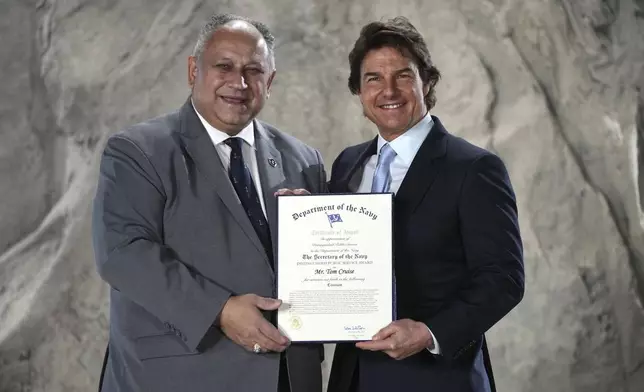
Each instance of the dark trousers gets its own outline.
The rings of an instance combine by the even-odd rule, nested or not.
[[[349,392],[358,392],[359,390],[359,377],[360,367],[359,360],[358,360],[355,366],[355,370],[354,370],[351,383],[349,388]]]
[[[278,392],[291,392],[290,386],[287,367],[286,358],[285,354],[282,353],[280,359],[279,373],[278,384]]]

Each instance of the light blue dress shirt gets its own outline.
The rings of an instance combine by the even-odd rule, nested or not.
[[[396,194],[407,172],[421,145],[430,132],[434,124],[429,112],[419,122],[407,131],[389,143],[392,148],[396,152],[396,156],[391,164],[390,169],[391,180],[390,191]],[[366,193],[370,192],[378,158],[377,153],[369,158],[365,166],[361,182],[357,193]],[[379,134],[377,144],[377,151],[379,152],[384,144],[388,142]]]

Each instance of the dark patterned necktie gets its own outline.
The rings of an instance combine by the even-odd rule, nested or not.
[[[258,193],[249,170],[244,161],[241,148],[244,141],[240,138],[236,137],[225,139],[224,143],[231,147],[229,176],[233,186],[245,210],[247,215],[259,238],[265,250],[272,267],[273,265],[273,258],[270,231],[262,209]]]

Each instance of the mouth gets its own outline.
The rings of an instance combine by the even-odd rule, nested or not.
[[[381,109],[388,110],[393,110],[398,109],[405,105],[404,103],[392,103],[390,104],[381,105],[377,106]]]
[[[221,100],[229,104],[234,105],[246,105],[248,101],[248,98],[229,96],[220,96]]]

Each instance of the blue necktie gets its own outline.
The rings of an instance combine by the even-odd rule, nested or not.
[[[241,148],[243,141],[240,137],[233,137],[225,140],[224,143],[231,147],[229,176],[233,186],[245,210],[248,217],[260,240],[265,250],[271,264],[273,266],[273,258],[270,231],[260,203],[259,196],[249,170],[244,162]]]
[[[396,153],[389,144],[384,144],[381,148],[373,180],[371,189],[372,193],[382,193],[389,192],[391,181],[390,166],[396,155]],[[394,313],[394,319],[397,319],[396,282],[395,273],[392,274],[393,280],[392,298]]]
[[[390,167],[391,163],[397,154],[389,144],[384,144],[382,147],[378,156],[378,160],[372,184],[371,191],[373,193],[383,193],[388,192],[391,182]]]

